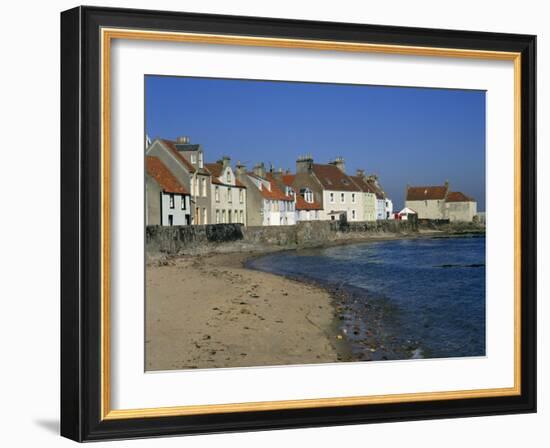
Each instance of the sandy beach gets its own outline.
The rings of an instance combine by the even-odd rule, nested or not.
[[[347,344],[338,333],[334,309],[329,292],[319,287],[266,273],[243,268],[243,262],[251,254],[231,253],[180,257],[148,265],[146,275],[146,370],[160,370],[278,365],[333,362],[346,359]]]

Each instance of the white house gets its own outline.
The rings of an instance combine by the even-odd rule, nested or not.
[[[234,172],[231,166],[229,157],[223,157],[223,159],[215,163],[208,163],[204,165],[211,174],[211,181],[212,215],[216,224],[223,223],[236,223],[247,224],[247,219],[246,215],[247,209],[247,189],[236,177]]]
[[[322,206],[315,198],[314,192],[311,188],[306,186],[301,188],[293,187],[295,176],[294,174],[287,173],[283,174],[282,170],[276,173],[272,173],[273,178],[277,181],[280,188],[289,196],[293,197],[295,206],[295,222],[306,221],[313,221],[321,219]]]
[[[181,225],[191,225],[191,204],[189,192],[176,178],[162,162],[159,158],[152,156],[145,156],[146,178],[146,225],[160,225],[164,226]]]
[[[404,207],[397,215],[399,220],[409,220],[411,216],[416,215],[418,214],[413,210],[407,207]]]

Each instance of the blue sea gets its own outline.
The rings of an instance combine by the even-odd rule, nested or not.
[[[350,343],[354,360],[369,360],[485,356],[485,237],[469,237],[405,239],[356,244],[317,249],[281,252],[250,260],[247,267],[322,284],[334,293],[339,330]]]

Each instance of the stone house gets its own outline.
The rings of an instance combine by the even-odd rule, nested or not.
[[[313,191],[308,186],[300,189],[293,187],[295,175],[288,172],[284,174],[281,169],[280,171],[270,173],[278,185],[286,194],[294,198],[295,208],[295,222],[320,220],[322,208],[321,204],[315,200]]]
[[[451,192],[447,194],[446,203],[446,216],[451,222],[458,221],[462,221],[469,222],[473,221],[477,214],[477,202],[472,198],[467,196],[461,192]]]
[[[236,177],[234,172],[231,166],[229,157],[223,157],[223,159],[215,163],[209,163],[205,164],[206,168],[211,174],[211,193],[212,203],[211,216],[213,216],[213,222],[217,224],[222,223],[237,223],[246,224],[246,201],[247,189]]]
[[[159,158],[182,185],[190,192],[191,198],[191,221],[194,225],[212,223],[211,204],[211,176],[204,166],[204,154],[201,145],[195,144],[189,144],[189,137],[179,137],[174,141],[163,139],[156,139],[146,148],[146,156],[155,156]]]
[[[449,191],[449,184],[447,180],[443,186],[411,186],[407,185],[405,206],[412,209],[417,212],[419,219],[462,221],[472,221],[477,212],[477,204],[475,200],[467,196],[461,192],[453,192]]]
[[[183,186],[163,163],[159,158],[152,156],[145,156],[145,163],[146,174],[145,185],[145,193],[146,225],[161,225],[165,226],[180,225],[190,225],[191,221],[191,204],[189,191]]]
[[[295,215],[294,198],[279,188],[278,184],[270,173],[266,173],[265,167],[263,163],[256,165],[252,172],[247,172],[245,166],[238,163],[236,167],[236,174],[237,180],[243,184],[247,191],[246,212],[248,226],[264,226],[295,225]]]
[[[361,196],[362,191],[345,172],[345,166],[344,159],[340,157],[327,164],[315,164],[310,155],[298,158],[296,165],[296,173],[292,185],[295,190],[300,191],[309,189],[313,196],[313,200],[319,203],[321,207],[319,214],[321,220],[337,220],[344,215],[348,221],[363,221],[363,203]]]
[[[356,176],[350,176],[353,181],[361,190],[361,200],[363,203],[363,214],[362,221],[373,221],[377,220],[379,207],[377,192],[371,182],[368,182],[368,176],[366,176],[364,170],[358,169]]]

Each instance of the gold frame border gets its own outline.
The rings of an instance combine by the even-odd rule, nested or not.
[[[296,409],[373,404],[511,396],[521,394],[521,222],[521,53],[462,49],[345,42],[222,35],[149,31],[131,29],[101,28],[101,35],[101,196],[101,295],[101,403],[100,408],[102,420],[193,415],[220,413]],[[504,388],[362,396],[254,402],[208,405],[200,405],[114,410],[110,408],[111,389],[110,385],[110,187],[110,51],[112,39],[123,39],[264,47],[371,53],[500,60],[514,61],[514,257],[514,387]]]

